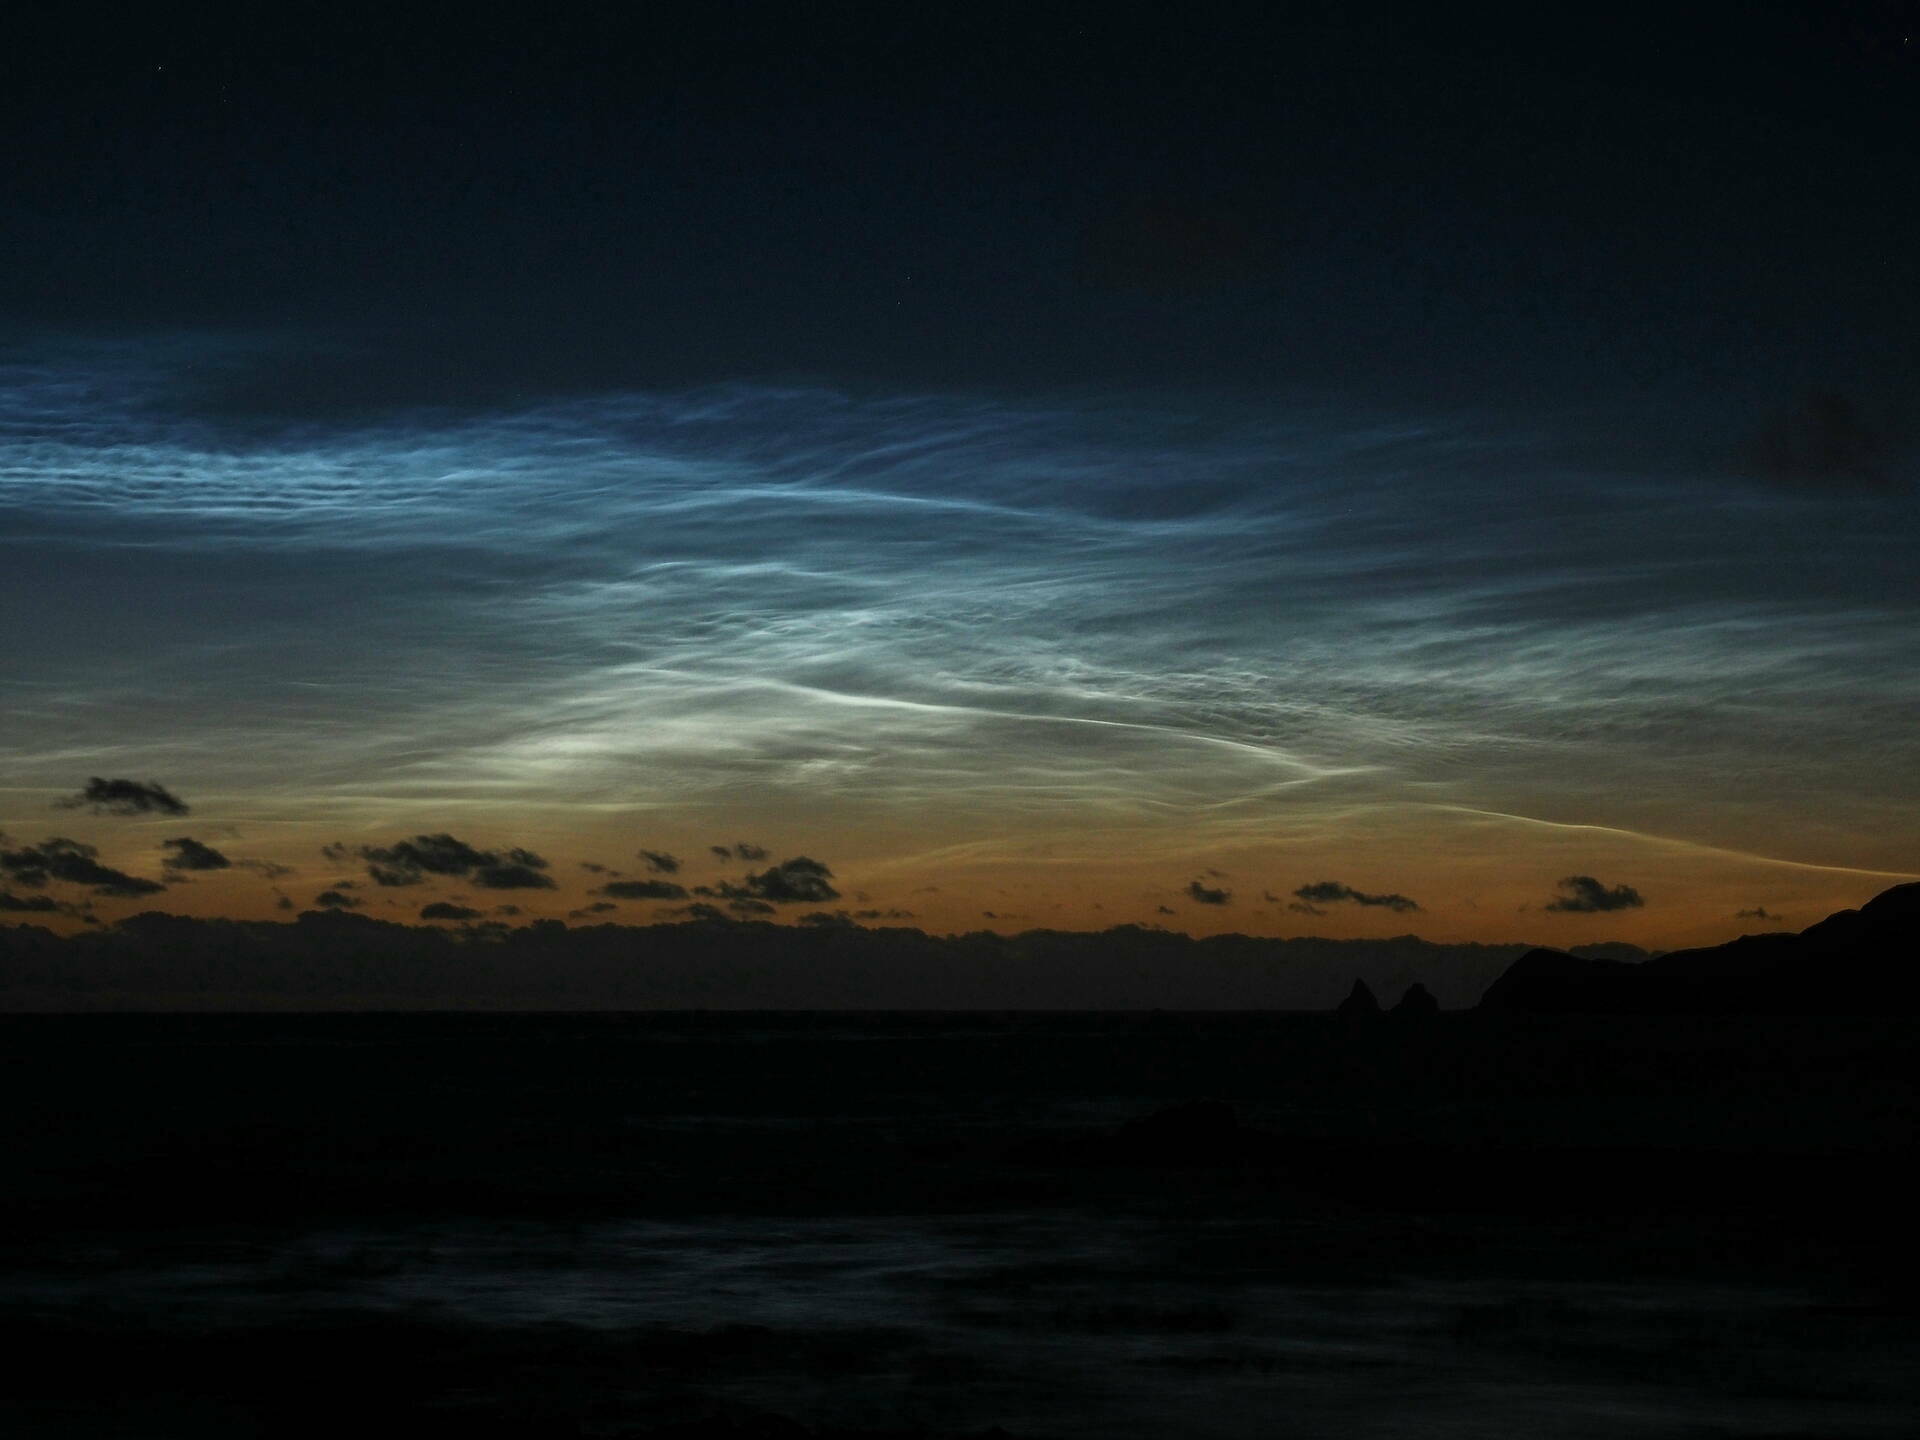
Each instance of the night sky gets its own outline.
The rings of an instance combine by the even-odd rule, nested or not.
[[[72,928],[149,909],[264,919],[328,903],[382,917],[674,919],[695,903],[748,919],[826,910],[939,931],[1152,923],[1189,931],[1682,945],[1807,924],[1920,870],[1920,5],[1544,6],[1532,17],[1438,6],[565,6],[439,12],[198,6],[28,21],[0,51],[0,896],[1,918]]]

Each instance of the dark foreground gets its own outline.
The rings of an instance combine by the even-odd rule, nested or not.
[[[1920,1279],[1911,1232],[1915,1021],[1450,1016],[1346,1025],[1318,1015],[21,1016],[0,1020],[7,1114],[0,1432],[24,1436],[334,1436],[355,1428],[444,1436],[970,1435],[1062,1436],[1894,1436],[1920,1429]]]

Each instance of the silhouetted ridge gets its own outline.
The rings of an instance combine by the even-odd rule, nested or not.
[[[1121,926],[1098,932],[1043,930],[935,935],[911,927],[737,922],[720,913],[684,923],[567,925],[551,919],[513,925],[434,910],[423,924],[396,923],[363,909],[308,910],[291,921],[202,919],[152,911],[65,937],[33,924],[0,924],[0,1010],[285,1009],[949,1009],[1282,1010],[1331,1012],[1359,978],[1373,994],[1394,993],[1417,979],[1447,1008],[1468,1008],[1526,947],[1513,944],[1442,944],[1405,936],[1374,940],[1221,935],[1196,938],[1147,927]],[[30,907],[0,903],[1,923]]]
[[[1536,948],[1521,956],[1487,991],[1480,1002],[1481,1009],[1538,1013],[1637,1013],[1647,1008],[1648,990],[1638,972],[1641,967],[1622,961],[1583,958],[1549,948]]]
[[[1920,882],[1888,889],[1857,910],[1842,910],[1796,934],[1787,932],[1743,936],[1722,945],[1673,952],[1638,963],[1583,958],[1550,949],[1534,949],[1521,957],[1488,988],[1479,1005],[1488,1010],[1534,1013],[1703,1014],[1920,1014],[1920,985],[1916,985],[1916,955],[1920,953]]]

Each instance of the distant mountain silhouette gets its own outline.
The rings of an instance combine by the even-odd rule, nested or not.
[[[1383,939],[1274,938],[1234,935],[1195,938],[1150,927],[935,935],[907,927],[788,925],[717,920],[646,925],[534,923],[403,924],[351,910],[310,910],[287,922],[201,919],[151,911],[65,937],[37,924],[0,924],[0,1011],[380,1009],[912,1009],[1333,1010],[1359,978],[1377,997],[1422,982],[1444,1009],[1469,1008],[1528,947],[1522,944],[1441,944],[1406,935]]]
[[[1489,988],[1479,1004],[1485,1010],[1534,1013],[1717,1014],[1753,1013],[1920,1014],[1920,885],[1919,881],[1890,888],[1857,910],[1842,910],[1802,931],[1743,936],[1724,945],[1672,952],[1640,963],[1578,956],[1549,949],[1535,949],[1518,958]]]

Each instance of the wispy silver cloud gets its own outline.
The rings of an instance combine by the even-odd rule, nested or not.
[[[0,686],[13,716],[0,756],[29,791],[136,752],[141,767],[229,795],[229,812],[384,816],[399,804],[701,807],[755,794],[778,806],[942,817],[930,851],[1002,825],[1108,822],[1164,830],[1192,849],[1266,830],[1305,833],[1357,808],[1456,806],[1870,868],[1913,842],[1920,789],[1920,589],[1911,584],[1915,504],[1898,494],[1839,504],[1616,459],[1541,422],[1528,434],[1480,416],[1390,417],[1305,403],[1265,408],[1080,395],[1038,404],[738,385],[689,393],[599,396],[498,415],[406,415],[358,425],[226,429],[198,417],[178,348],[69,355],[0,371],[0,544],[21,659]]]

